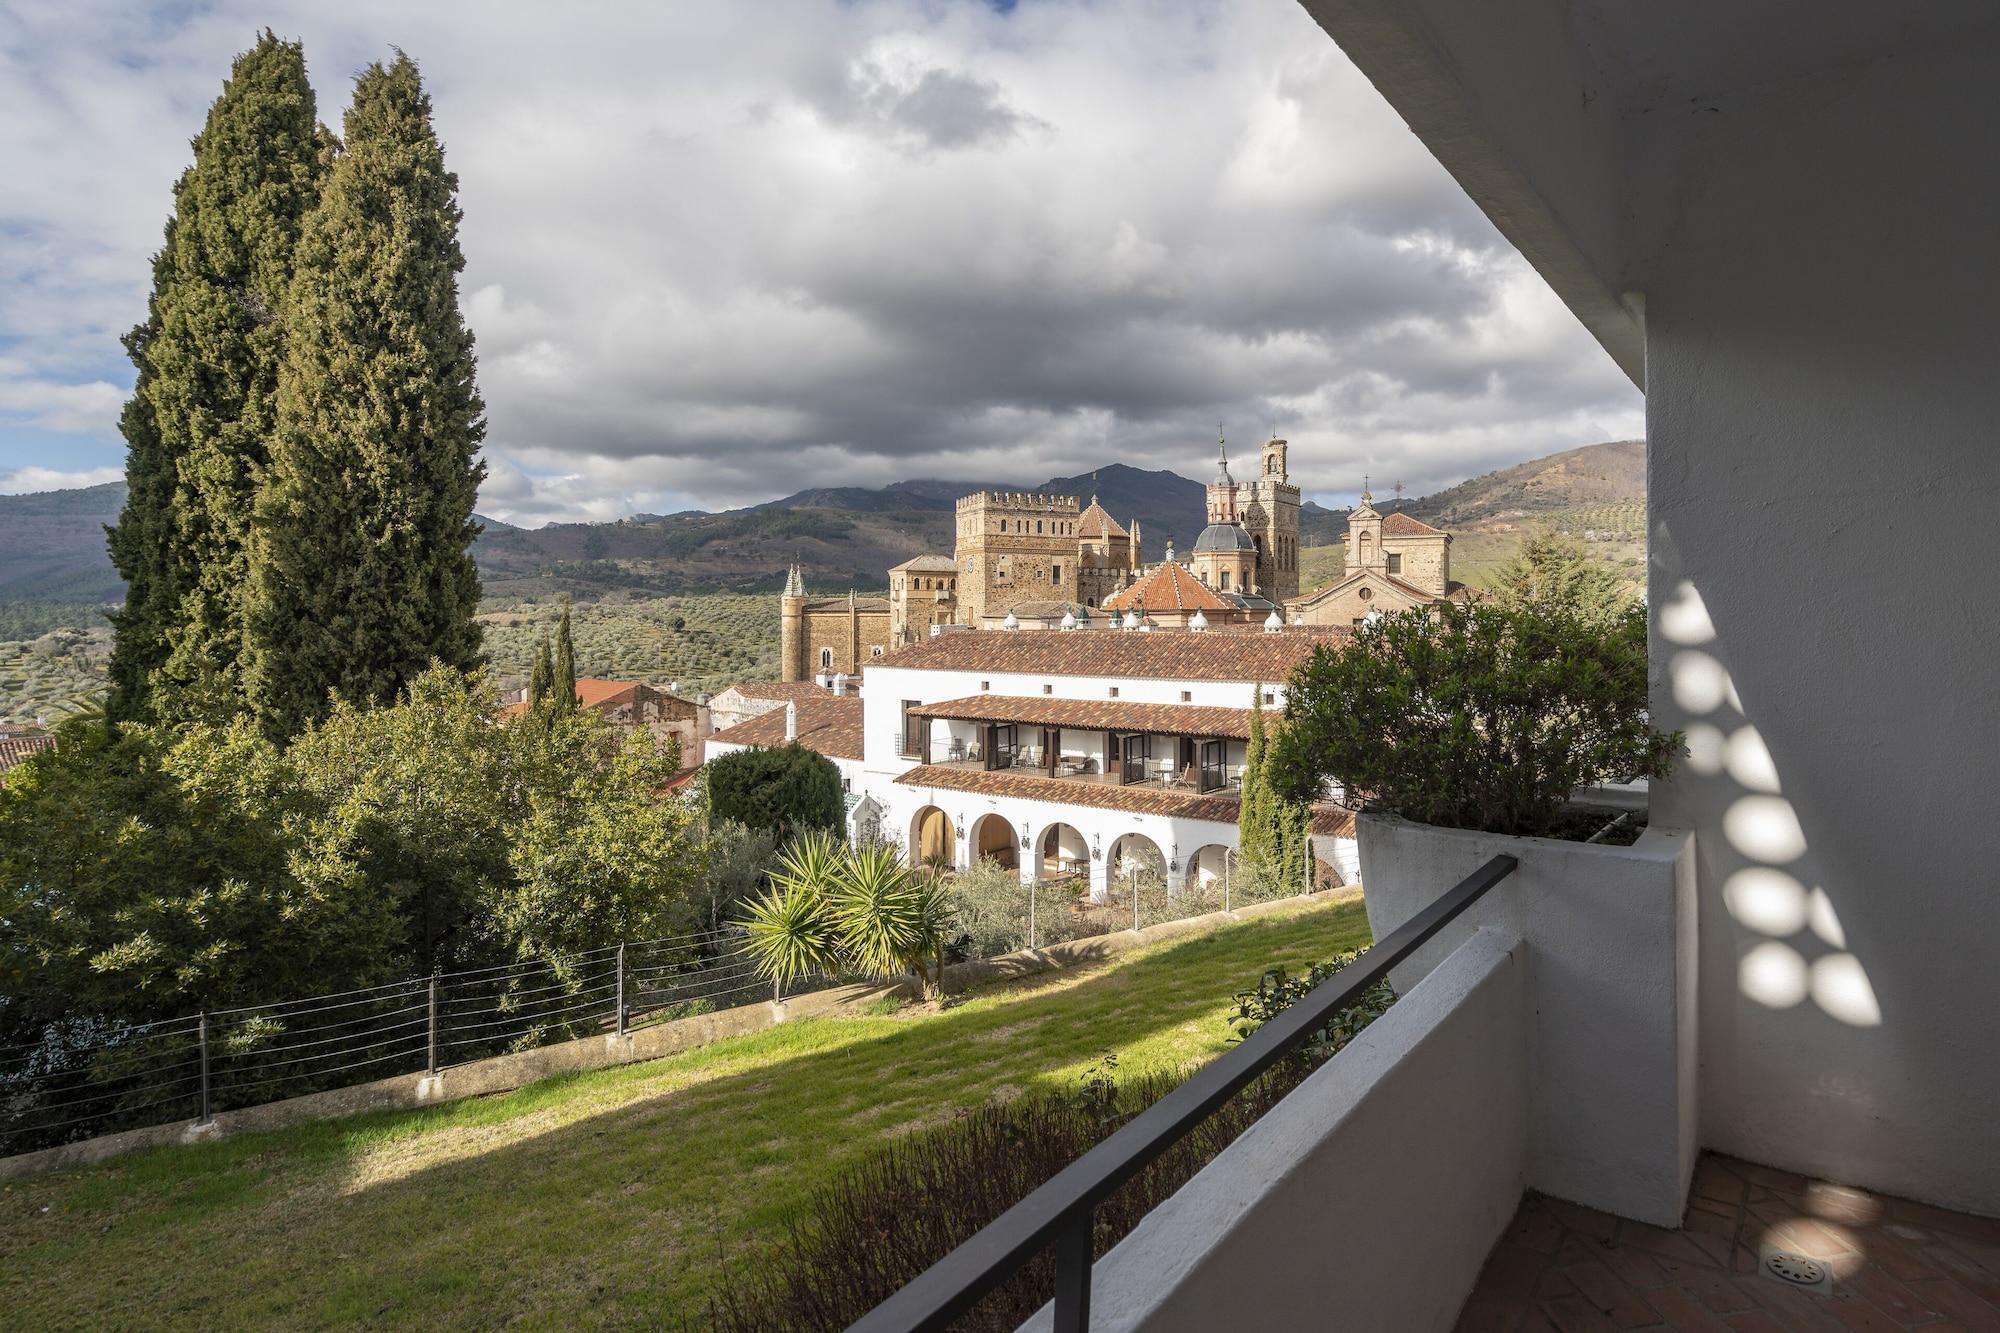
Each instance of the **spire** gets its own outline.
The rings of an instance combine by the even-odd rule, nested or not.
[[[783,592],[783,596],[804,596],[802,567],[795,561],[790,567],[786,584]]]
[[[1233,478],[1229,470],[1226,453],[1226,442],[1221,433],[1221,427],[1219,423],[1218,432],[1218,469],[1213,484],[1219,486],[1234,486]]]
[[[1369,489],[1368,474],[1364,473],[1364,484],[1361,496],[1363,505],[1372,505],[1372,495]]]

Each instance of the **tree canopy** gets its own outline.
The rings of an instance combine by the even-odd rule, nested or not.
[[[722,755],[706,764],[707,792],[714,816],[771,832],[781,841],[811,829],[840,830],[845,820],[843,789],[838,769],[825,757],[795,743],[783,747],[742,750]]]

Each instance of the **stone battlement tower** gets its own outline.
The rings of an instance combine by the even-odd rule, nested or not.
[[[1076,497],[1020,492],[982,492],[960,498],[956,507],[956,561],[959,571],[958,599],[963,622],[977,627],[991,607],[998,613],[1025,599],[1077,601],[1080,509]]]

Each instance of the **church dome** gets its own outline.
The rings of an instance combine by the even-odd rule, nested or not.
[[[1253,540],[1240,524],[1230,523],[1214,523],[1205,528],[1197,538],[1194,548],[1195,552],[1232,552],[1243,551],[1254,552],[1256,548]]]

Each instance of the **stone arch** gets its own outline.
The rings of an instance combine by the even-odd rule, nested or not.
[[[976,861],[990,861],[1009,869],[1017,869],[1019,862],[1018,835],[1013,825],[997,813],[988,813],[978,818],[971,831],[972,859]]]
[[[1089,845],[1083,833],[1072,824],[1059,821],[1047,825],[1035,839],[1035,861],[1036,879],[1074,873],[1089,873]]]
[[[941,863],[947,866],[956,866],[956,838],[950,816],[938,806],[930,805],[918,810],[912,820],[908,846],[912,863],[919,866]]]

